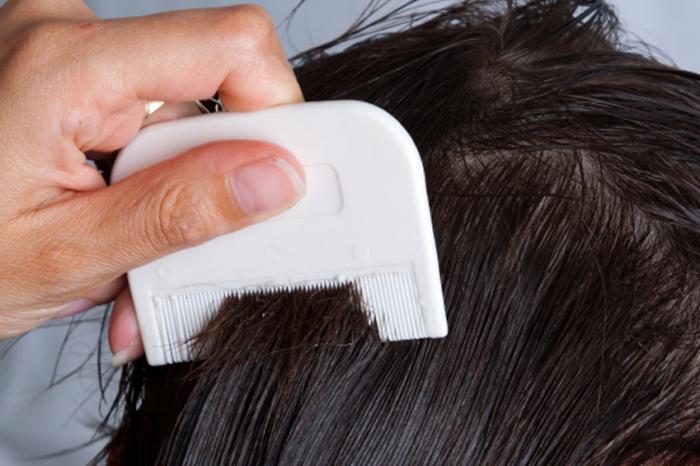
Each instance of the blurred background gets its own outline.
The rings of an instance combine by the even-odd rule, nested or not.
[[[93,442],[95,428],[109,407],[100,398],[100,385],[108,385],[106,369],[111,358],[107,346],[97,347],[104,310],[95,309],[80,318],[81,323],[66,321],[52,323],[18,340],[0,343],[0,466],[35,465],[85,465],[103,445],[100,441]],[[285,50],[290,56],[334,37],[344,31],[358,16],[369,0],[308,0],[289,23],[285,21],[299,0],[264,0],[249,2],[217,0],[86,0],[99,16],[105,18],[141,15],[176,9],[221,6],[242,3],[256,3],[268,9],[279,28]],[[700,39],[696,24],[700,13],[700,2],[694,0],[609,0],[616,7],[629,33],[626,39],[631,43],[641,40],[653,46],[655,53],[685,69],[700,72],[700,54],[694,44]],[[104,378],[98,377],[98,358],[102,361]],[[58,456],[49,456],[57,452],[64,452]],[[108,392],[104,400],[111,399]]]

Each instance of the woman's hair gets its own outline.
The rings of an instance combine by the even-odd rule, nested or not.
[[[254,464],[494,464],[690,464],[700,462],[700,77],[624,49],[618,41],[619,22],[604,1],[533,1],[521,6],[509,2],[472,0],[411,16],[402,9],[374,24],[370,18],[340,40],[354,43],[341,51],[335,42],[301,55],[296,71],[308,100],[359,99],[380,106],[400,120],[417,143],[424,164],[441,267],[450,333],[446,339],[383,343],[363,314],[361,295],[351,286],[313,292],[271,293],[230,300],[198,338],[203,361],[166,367],[149,367],[142,358],[124,369],[118,405],[118,423],[103,456],[111,464],[147,465]],[[376,32],[384,24],[392,30]]]

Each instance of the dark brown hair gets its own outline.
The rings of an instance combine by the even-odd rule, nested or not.
[[[301,55],[296,71],[308,100],[356,98],[379,105],[399,119],[415,139],[424,160],[451,334],[444,340],[381,343],[364,318],[360,299],[352,287],[324,291],[260,295],[229,302],[198,340],[208,356],[201,362],[154,369],[140,360],[124,369],[119,405],[124,413],[105,453],[114,464],[494,464],[687,464],[700,463],[700,346],[698,316],[700,297],[700,77],[623,49],[617,39],[619,28],[613,11],[603,2],[537,0],[518,7],[502,1],[467,1],[411,17],[402,9],[374,24],[368,18],[343,39]],[[351,47],[337,51],[343,41],[355,41]]]

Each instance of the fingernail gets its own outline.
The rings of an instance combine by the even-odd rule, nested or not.
[[[111,364],[112,368],[119,368],[127,364],[130,360],[129,358],[130,354],[128,349],[125,349],[114,354],[112,358]]]
[[[228,179],[229,187],[240,209],[248,216],[255,217],[272,215],[292,206],[302,197],[306,190],[304,183],[295,169],[286,160],[279,158],[269,158],[260,161],[254,162],[239,168],[230,175]]]
[[[62,318],[72,316],[79,313],[86,311],[96,306],[96,303],[86,299],[81,299],[72,303],[67,306],[56,315],[57,318]]]
[[[136,359],[141,355],[141,345],[140,341],[131,344],[126,348],[115,353],[112,358],[111,364],[112,368],[119,368]]]

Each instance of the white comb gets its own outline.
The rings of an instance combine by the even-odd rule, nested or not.
[[[439,270],[422,164],[417,150],[407,131],[388,113],[369,104],[351,100],[290,105],[249,113],[216,113],[154,125],[143,130],[120,154],[113,169],[112,182],[192,148],[212,141],[241,139],[266,141],[286,148],[301,161],[307,177],[307,194],[297,205],[280,216],[155,261],[127,273],[148,361],[152,366],[192,360],[191,340],[213,315],[226,297],[252,292],[333,287],[350,282],[359,286],[369,321],[376,323],[381,338],[386,341],[445,337],[447,328]]]

